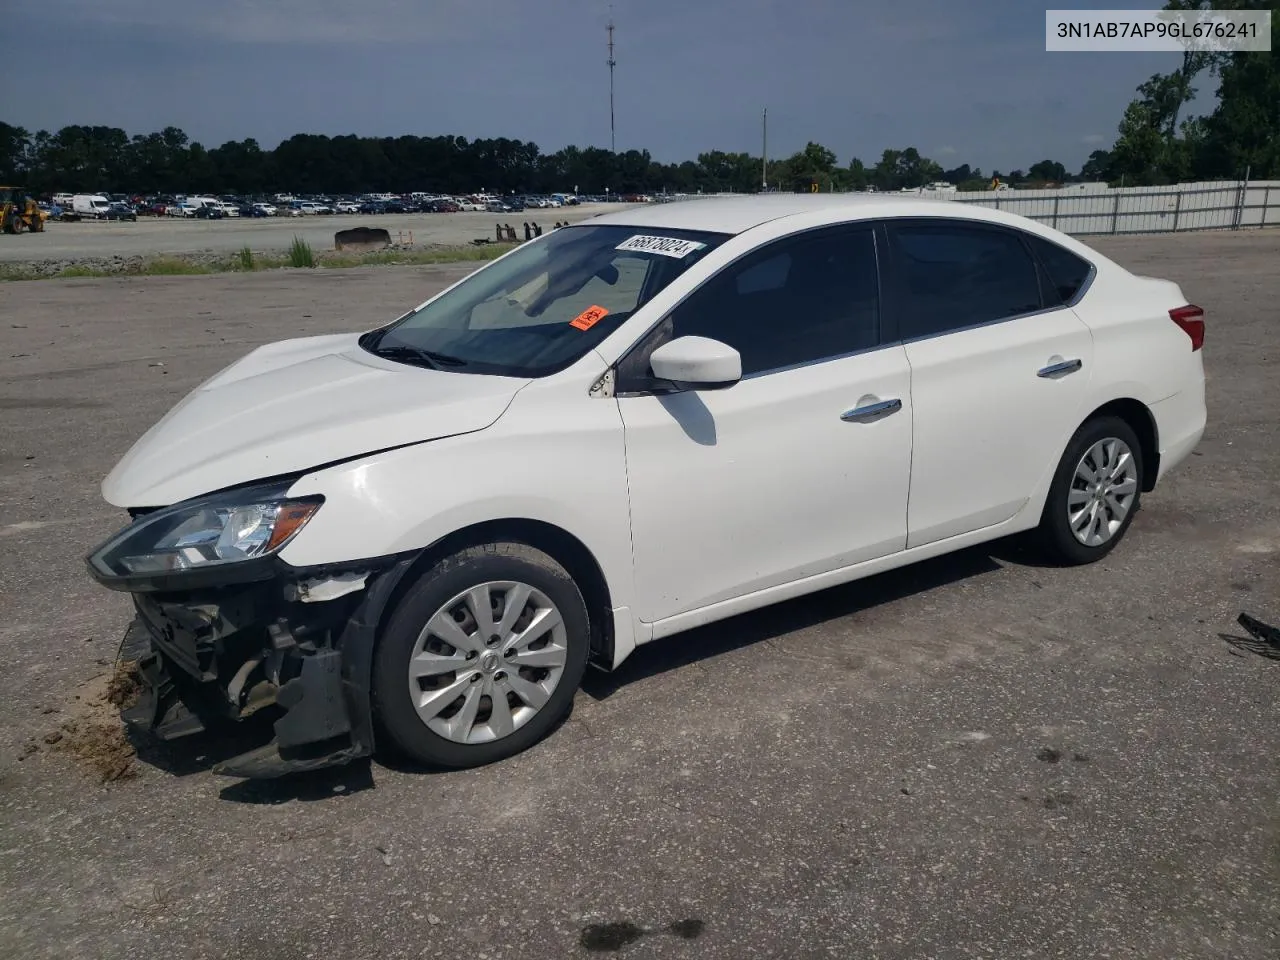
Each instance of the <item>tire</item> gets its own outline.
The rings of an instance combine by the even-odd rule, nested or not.
[[[371,692],[375,718],[382,731],[403,754],[429,766],[459,769],[492,763],[523,751],[543,738],[568,714],[587,663],[591,621],[582,594],[569,574],[550,556],[525,544],[502,542],[462,549],[426,570],[402,597],[390,618],[375,650]],[[494,630],[486,640],[481,634],[472,599],[487,597]],[[521,600],[521,611],[511,624],[506,616],[508,604]],[[548,625],[530,630],[531,616]]]
[[[1047,560],[1064,565],[1080,565],[1094,562],[1106,556],[1121,540],[1139,509],[1145,469],[1140,442],[1131,427],[1121,418],[1109,415],[1093,418],[1080,427],[1067,445],[1055,473],[1036,534],[1038,544]],[[1088,472],[1099,466],[1105,479],[1100,489],[1095,489],[1085,476],[1076,476],[1081,471]],[[1073,515],[1081,518],[1073,527]]]

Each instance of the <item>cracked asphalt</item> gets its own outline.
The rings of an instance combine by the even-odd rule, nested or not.
[[[1146,500],[1125,542],[1101,564],[1065,571],[1032,566],[1014,544],[998,543],[811,596],[642,647],[617,675],[591,675],[567,724],[530,752],[491,768],[439,775],[380,761],[273,783],[246,783],[212,776],[208,765],[256,736],[142,747],[133,778],[106,782],[54,741],[67,717],[110,716],[97,700],[129,614],[125,599],[92,585],[81,557],[123,519],[98,497],[98,482],[128,445],[190,388],[259,342],[381,324],[466,269],[450,266],[4,284],[0,337],[0,944],[14,958],[336,958],[789,957],[1275,958],[1280,945],[1280,664],[1243,646],[1239,612],[1280,621],[1280,231],[1095,239],[1096,246],[1138,272],[1172,278],[1207,311],[1208,431],[1197,453]]]

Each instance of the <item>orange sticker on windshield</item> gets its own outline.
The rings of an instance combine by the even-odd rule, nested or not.
[[[572,327],[584,331],[588,330],[604,317],[608,314],[609,310],[597,305],[593,305],[585,310],[573,320],[569,322]]]

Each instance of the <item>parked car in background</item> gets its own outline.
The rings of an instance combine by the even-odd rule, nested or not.
[[[360,204],[354,201],[345,200],[334,203],[334,212],[340,214],[354,214],[360,212]]]
[[[303,215],[321,215],[333,212],[328,207],[320,203],[312,201],[300,201],[297,205],[298,211]]]
[[[278,208],[273,204],[265,202],[255,202],[252,206],[255,216],[270,217],[278,216]]]
[[[137,221],[137,213],[128,203],[120,201],[113,201],[108,206],[102,217],[108,220],[118,220]]]

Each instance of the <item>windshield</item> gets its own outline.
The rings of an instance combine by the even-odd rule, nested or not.
[[[583,225],[557,229],[481,270],[444,295],[390,325],[360,338],[363,349],[390,359],[441,369],[522,377],[542,377],[569,366],[616,329],[640,307],[729,237],[724,234],[665,229]]]

